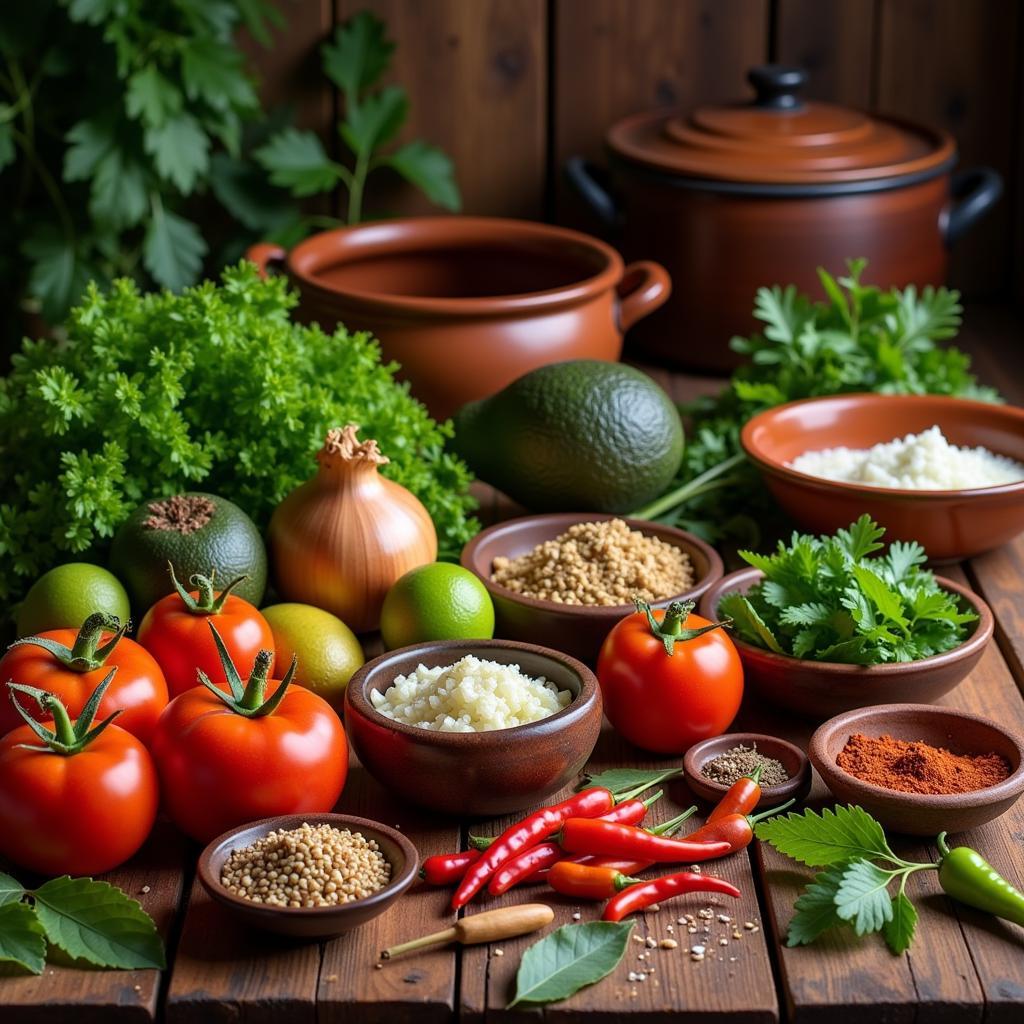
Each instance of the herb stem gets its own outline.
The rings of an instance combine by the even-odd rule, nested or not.
[[[645,506],[629,514],[630,518],[649,520],[665,513],[695,496],[725,485],[726,481],[716,482],[714,487],[707,486],[719,477],[742,464],[746,458],[744,452],[738,452]]]

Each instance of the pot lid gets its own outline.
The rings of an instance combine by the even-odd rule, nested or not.
[[[634,116],[617,123],[607,135],[612,153],[663,172],[707,179],[757,183],[821,184],[937,173],[950,163],[956,151],[951,137],[945,133],[835,105],[805,100],[799,95],[808,77],[803,69],[778,65],[764,65],[752,68],[747,77],[756,94],[752,102],[700,108],[688,115],[654,112]]]

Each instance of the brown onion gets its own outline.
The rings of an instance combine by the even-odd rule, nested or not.
[[[380,451],[376,440],[357,441],[357,425],[331,429],[318,455],[319,469],[314,477],[291,492],[276,508],[270,522],[268,538],[277,589],[285,599],[314,605],[335,614],[356,632],[377,628],[383,599],[391,585],[408,570],[436,560],[437,540],[434,524],[421,502],[406,488],[380,475],[377,468],[389,461]]]

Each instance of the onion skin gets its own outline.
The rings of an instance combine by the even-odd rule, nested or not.
[[[291,492],[274,511],[267,534],[276,586],[283,598],[313,605],[335,614],[357,633],[378,628],[383,599],[392,584],[409,570],[437,559],[437,534],[427,510],[409,490],[379,474],[378,467],[387,462],[374,441],[356,441],[356,426],[350,425],[341,430],[331,430],[318,456],[318,474]]]

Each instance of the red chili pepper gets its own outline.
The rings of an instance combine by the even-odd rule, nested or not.
[[[617,804],[607,813],[599,816],[601,820],[628,825],[639,825],[652,805],[663,796],[663,790],[658,790],[654,795],[642,801],[636,797]]]
[[[492,895],[500,895],[512,887],[530,879],[539,871],[549,868],[565,856],[558,844],[548,842],[532,847],[506,862],[491,876],[487,891]]]
[[[754,810],[761,796],[762,791],[759,782],[762,766],[758,765],[754,769],[750,776],[740,778],[732,785],[706,819],[706,823],[712,822],[731,814],[747,814]]]
[[[600,900],[609,899],[624,889],[640,882],[637,878],[631,877],[613,868],[585,865],[563,860],[551,866],[547,876],[549,886],[559,893],[581,899]]]
[[[424,859],[419,872],[419,877],[431,885],[439,886],[452,884],[464,876],[468,867],[480,858],[481,851],[474,849],[462,852],[433,855]]]
[[[563,823],[559,841],[564,850],[571,853],[589,853],[608,856],[629,857],[654,863],[687,861],[696,862],[722,856],[731,851],[726,841],[697,842],[657,836],[638,828],[583,818],[573,817]]]
[[[471,865],[454,894],[451,903],[453,910],[462,907],[484,886],[499,867],[516,854],[536,845],[559,830],[565,820],[571,818],[588,819],[609,812],[615,805],[614,797],[609,791],[601,788],[592,788],[583,791],[558,804],[542,808],[504,831],[477,862]]]
[[[641,882],[622,891],[608,902],[602,916],[602,920],[616,922],[628,915],[644,909],[654,904],[691,892],[712,892],[738,897],[742,894],[735,886],[721,878],[690,872],[682,872],[677,874],[666,876],[647,882]]]
[[[729,853],[748,847],[754,836],[753,826],[762,819],[777,814],[795,802],[791,799],[787,803],[754,816],[735,813],[726,815],[713,821],[709,819],[702,827],[684,838],[688,842],[724,842],[729,844]]]

